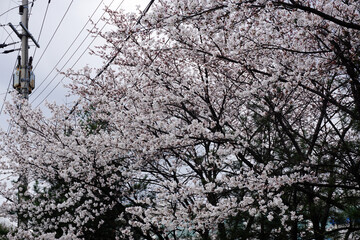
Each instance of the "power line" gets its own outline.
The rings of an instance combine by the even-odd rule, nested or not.
[[[41,26],[39,34],[37,41],[38,42],[39,42],[42,32],[45,21],[49,7],[51,1],[49,0],[45,11]],[[35,53],[36,55],[37,48],[35,48],[33,54],[33,60],[35,57]]]
[[[2,45],[0,42],[0,48],[2,48],[12,45],[14,45],[20,42],[21,41],[16,41],[12,38],[11,33],[12,35],[13,31],[9,33],[6,29],[6,28],[4,27],[8,25],[0,25],[1,28],[2,26],[8,35],[4,41]],[[17,51],[15,49],[15,45],[13,50],[8,50],[1,53],[9,53],[13,51]],[[6,41],[7,41],[9,37],[11,38],[12,42],[7,44],[6,45]]]
[[[15,42],[13,38],[12,39],[11,35],[13,32],[13,31],[10,33],[7,31],[5,27],[7,25],[3,26],[5,25],[1,25],[8,35],[8,37],[4,40],[4,44],[8,39],[10,37],[13,43],[14,42]]]
[[[52,93],[58,86],[63,80],[66,77],[64,76],[51,91],[51,92],[47,94],[47,96],[35,107],[37,107]],[[149,68],[152,64],[156,59],[160,53],[161,50],[159,50],[156,54],[154,58],[153,58],[148,66]],[[83,55],[85,52],[85,50],[82,54],[73,65],[71,68],[73,68]],[[165,41],[164,46],[165,44],[166,46],[170,39],[171,38],[168,38],[166,42]],[[141,76],[144,74],[143,70]],[[78,105],[78,103],[74,104],[77,105]]]
[[[110,65],[115,59],[121,51],[122,50],[122,46],[121,48],[117,47],[117,50],[115,54],[110,60],[96,76],[95,78],[99,77]],[[139,24],[141,20],[146,14],[155,0],[150,0],[150,1],[147,6],[143,12],[143,13],[138,19],[135,25]],[[125,40],[126,41],[130,38],[130,34]]]
[[[36,0],[35,0],[31,3],[31,7],[29,11],[29,18],[30,18],[34,4]]]
[[[101,75],[109,66],[114,60],[116,56],[120,53],[121,49],[122,48],[117,47],[118,51],[115,54],[115,55],[94,78],[95,79]],[[137,20],[135,25],[139,24],[143,16],[145,16],[148,11],[153,3],[154,3],[154,0],[150,0],[150,1],[147,6],[143,12],[143,13]],[[78,106],[80,102],[80,100],[78,100],[74,105],[66,118],[67,119],[71,116]],[[152,64],[159,54],[159,51],[151,62],[150,65]],[[130,40],[130,35],[125,39],[126,42],[129,38]],[[170,39],[168,39],[165,44],[166,45]],[[42,102],[37,106],[38,107]],[[44,101],[46,98],[42,100]],[[63,80],[62,78],[61,82]],[[58,82],[57,86],[59,84]],[[53,88],[52,92],[54,90]],[[49,95],[48,93],[47,97]]]
[[[1,17],[12,10],[13,10],[23,5],[20,5],[22,4],[19,5],[9,9],[1,14],[0,13],[0,17]],[[36,2],[34,1],[30,2],[32,3]]]
[[[54,37],[63,21],[69,10],[74,0],[71,0],[70,4],[69,4],[67,9],[59,23],[52,36],[46,47],[43,52],[34,68],[34,71],[41,60],[43,56],[47,50]]]
[[[96,76],[95,78],[98,78],[110,65],[115,59],[120,52],[122,48],[117,47],[117,51],[113,57],[104,67]],[[139,24],[141,20],[146,14],[155,0],[150,0],[150,1],[147,6],[143,12],[143,13],[137,20],[135,25]],[[71,68],[73,68],[83,55],[85,52],[87,50],[98,35],[108,23],[110,21],[108,20],[105,24],[92,41],[81,55],[72,66]],[[36,107],[36,108],[40,106],[45,99],[58,87],[60,83],[64,80],[65,76],[56,84],[56,85]],[[79,100],[74,106],[69,115],[70,115],[76,110],[74,109],[78,106]],[[123,0],[115,11],[118,9],[123,2],[125,0]],[[130,34],[125,40],[126,41],[130,38]],[[156,58],[158,55],[158,54],[154,57]],[[167,40],[166,44],[168,42]],[[52,82],[54,80],[53,78]],[[154,58],[153,61],[155,60]]]
[[[45,97],[36,107],[36,108],[41,105],[44,100],[56,89],[65,78],[67,76],[63,76],[63,77],[53,88]],[[89,48],[96,38],[96,36],[89,44],[88,46],[82,53],[75,62],[70,68],[71,70],[74,67],[86,52]],[[47,85],[43,90],[31,103],[33,103],[45,90],[55,79],[59,74],[58,72],[57,74]],[[64,66],[71,60],[73,56],[78,50],[81,45],[80,45],[68,60],[65,64]]]
[[[37,89],[41,88],[40,87],[46,80],[56,68],[58,65],[68,52],[79,37],[85,28],[86,26],[90,21],[93,16],[101,5],[103,1],[104,0],[102,0],[95,10],[94,11],[88,20],[80,31],[76,37],[72,42],[68,48],[57,63],[56,64],[49,73],[42,81],[38,86]],[[82,45],[85,40],[86,40],[90,33],[88,33],[88,34],[85,38],[81,43],[78,48]],[[105,12],[104,12],[95,25],[100,21]],[[60,72],[63,68],[64,68],[66,64],[61,68]],[[115,1],[113,0],[110,5]],[[34,102],[36,98],[39,98],[37,97],[33,100]],[[34,93],[37,91],[35,90],[33,93]],[[75,53],[77,51],[76,49]],[[40,92],[39,96],[41,94]],[[56,77],[58,74],[55,76]]]
[[[0,13],[0,17],[1,17],[12,10],[13,10],[19,7],[20,6],[16,6],[14,7],[9,9],[1,14]]]
[[[87,51],[98,36],[100,32],[104,29],[107,24],[108,24],[109,20],[103,25],[103,26],[97,34],[88,45],[82,53],[75,62],[70,68],[71,69],[76,65],[81,58],[86,52]],[[91,33],[91,31],[89,31],[89,32],[87,35],[80,44],[67,61],[60,70],[61,72],[62,70],[72,58],[75,54],[80,48]],[[46,86],[35,99],[33,99],[31,103],[32,103],[46,90],[59,74],[59,71]],[[36,107],[38,107],[59,85],[63,80],[66,77],[64,76],[56,85]],[[99,22],[102,18],[102,17],[106,12],[103,13],[103,14],[98,20],[93,28],[94,29]],[[125,0],[122,0],[120,4],[118,6],[115,11],[118,10],[124,1]],[[109,5],[110,7],[115,0],[113,0]],[[43,80],[42,84],[44,82]]]
[[[11,0],[9,0],[8,7],[9,8],[10,8],[11,2]],[[7,14],[4,22],[7,22],[8,16],[8,14]],[[4,32],[3,31],[0,39],[2,39],[3,35]],[[1,25],[4,26],[6,25]],[[5,41],[4,40],[4,42],[5,42]]]
[[[12,122],[10,122],[8,126],[7,133],[8,136],[10,132],[12,127]]]

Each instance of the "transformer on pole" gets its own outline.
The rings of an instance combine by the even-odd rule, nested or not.
[[[28,29],[29,11],[29,7],[28,0],[22,0],[22,3],[19,8],[19,13],[21,16],[21,21],[19,24],[22,29],[22,33],[19,33],[13,25],[13,24],[9,23],[9,25],[15,33],[21,40],[21,57],[19,56],[18,64],[15,71],[13,75],[13,87],[21,94],[23,98],[28,99],[29,95],[35,87],[35,76],[32,70],[32,59],[28,53],[29,47],[28,43],[29,37],[39,49],[40,46],[29,31]]]

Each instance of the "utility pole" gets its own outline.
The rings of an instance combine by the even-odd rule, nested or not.
[[[22,29],[21,35],[14,26],[13,24],[9,23],[9,25],[15,33],[21,40],[21,54],[20,61],[18,65],[16,73],[14,74],[13,85],[14,88],[17,89],[24,99],[28,99],[31,92],[35,86],[35,77],[32,71],[32,57],[29,58],[28,49],[29,51],[29,46],[28,42],[30,38],[39,49],[40,47],[37,42],[29,31],[28,29],[29,11],[29,7],[28,0],[22,0],[22,3],[19,8],[19,13],[21,16],[21,21],[19,24]]]
[[[21,21],[19,24],[22,29],[21,35],[17,30],[10,22],[9,25],[16,34],[21,40],[21,56],[18,56],[18,64],[13,80],[13,87],[18,90],[19,94],[21,94],[24,99],[28,100],[29,95],[35,86],[35,78],[32,72],[32,57],[29,58],[29,43],[28,45],[29,38],[34,42],[37,47],[41,47],[39,45],[28,30],[29,10],[29,5],[28,0],[22,0],[22,3],[19,8],[19,13],[21,16]],[[18,199],[19,203],[27,197],[25,196],[28,186],[27,171],[25,170],[20,174],[19,178]],[[18,226],[25,228],[27,227],[26,212],[19,210],[18,215]],[[25,126],[22,130],[24,136],[27,132]],[[21,105],[18,106],[21,108]]]
[[[29,84],[30,80],[29,76],[28,55],[28,33],[29,32],[24,29],[28,29],[28,22],[29,18],[28,13],[29,15],[29,9],[28,0],[22,0],[22,7],[21,6],[20,9],[19,13],[21,14],[21,8],[23,9],[23,11],[21,17],[21,22],[23,26],[21,42],[21,72],[20,70],[21,76],[21,93],[23,98],[28,99],[29,91]]]
[[[21,52],[20,75],[20,93],[24,99],[28,100],[29,96],[29,82],[28,49],[28,35],[23,27],[21,37]],[[24,200],[26,192],[28,187],[28,183],[27,172],[23,171],[19,177],[20,185],[18,189],[18,198],[19,204]],[[27,30],[28,26],[28,18],[29,20],[28,13],[29,15],[28,6],[28,0],[22,0],[22,4],[19,9],[19,13],[21,16],[21,23]],[[27,227],[27,222],[25,216],[26,212],[18,212],[18,226],[25,228]],[[23,134],[26,134],[27,132],[26,128],[22,128]]]

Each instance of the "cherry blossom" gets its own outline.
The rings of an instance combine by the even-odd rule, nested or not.
[[[18,182],[7,192],[8,209],[26,215],[26,224],[13,234],[13,238],[42,239],[92,239],[106,231],[110,239],[272,239],[307,237],[313,239],[322,239],[333,234],[346,238],[359,235],[358,217],[349,211],[358,209],[358,200],[350,201],[346,199],[359,199],[359,131],[360,109],[359,56],[359,5],[358,1],[266,0],[237,1],[229,0],[174,1],[158,0],[137,26],[134,14],[108,11],[115,29],[100,35],[108,42],[93,52],[108,62],[115,56],[114,61],[100,76],[94,77],[100,69],[85,68],[79,72],[69,71],[66,75],[73,80],[68,86],[71,93],[79,96],[79,101],[73,108],[49,103],[52,117],[45,117],[39,109],[33,109],[23,100],[20,110],[14,103],[7,106],[15,126],[9,133],[2,133],[2,156],[7,159],[1,167],[12,171],[15,176],[26,175],[29,185],[41,186],[34,190],[29,186],[20,202],[17,197]],[[345,216],[352,220],[341,227],[344,231],[325,229],[332,214]]]

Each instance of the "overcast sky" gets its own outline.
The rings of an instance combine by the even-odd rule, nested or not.
[[[59,75],[54,79],[57,74],[56,70],[49,74],[74,40],[102,0],[74,0],[68,12],[48,48],[40,60],[39,59],[43,53],[53,34],[72,0],[51,0],[39,43],[41,48],[36,51],[33,65],[38,64],[34,72],[36,76],[36,84],[37,86],[46,79],[40,87],[36,87],[29,99],[33,107],[37,107],[41,101],[50,93],[63,77]],[[7,54],[0,54],[0,108],[3,103],[13,69],[18,54],[17,51]],[[104,9],[113,1],[110,8],[114,10],[121,4],[122,9],[133,12],[136,11],[136,6],[140,6],[140,9],[144,9],[148,1],[146,0],[124,0],[122,4],[122,0],[104,0],[103,2],[92,18],[95,23],[103,13]],[[31,15],[29,21],[29,30],[36,39],[38,38],[42,22],[48,2],[48,0],[36,0],[31,10]],[[85,29],[56,68],[60,70],[69,59],[68,64],[64,67],[63,71],[71,67],[87,47],[93,38],[89,36],[70,60],[71,54],[72,55],[88,33]],[[71,104],[74,98],[66,96],[68,91],[62,86],[70,81],[64,78],[63,82],[45,99],[52,102]],[[103,65],[101,60],[86,53],[73,68],[78,70],[87,64],[96,67],[100,67]],[[20,17],[17,7],[4,15],[0,16],[0,24],[6,24],[10,22],[14,25],[18,25],[20,21]],[[19,40],[9,27],[0,27],[0,43],[9,43]],[[0,0],[0,14],[21,4],[21,0]],[[0,127],[6,131],[8,127],[7,116],[2,112],[0,116]],[[29,55],[33,55],[35,46],[29,41],[30,46]],[[92,46],[101,45],[101,38],[95,40]],[[1,50],[19,48],[19,44]],[[104,25],[104,21],[98,24],[100,28]],[[91,24],[86,25],[86,29],[91,29]],[[9,90],[14,90],[11,85]],[[10,100],[9,94],[6,100]],[[39,107],[44,108],[43,103]],[[11,33],[10,38],[8,33]]]

